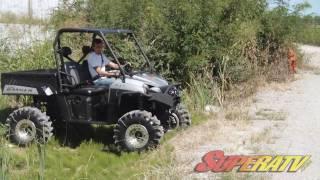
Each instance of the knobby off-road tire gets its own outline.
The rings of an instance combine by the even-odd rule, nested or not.
[[[21,146],[25,146],[33,142],[35,142],[43,144],[47,142],[51,138],[53,129],[52,124],[49,117],[44,113],[43,113],[38,109],[34,107],[23,107],[14,111],[10,114],[6,120],[7,131],[7,135],[11,142],[17,145]]]
[[[164,134],[164,130],[156,116],[152,116],[151,112],[136,110],[127,113],[120,118],[114,129],[114,136],[115,143],[120,150],[123,151],[131,152],[135,151],[140,152],[145,150],[149,150],[158,146],[162,137]]]
[[[191,126],[191,122],[192,122],[190,113],[189,113],[187,109],[183,104],[179,103],[176,107],[175,111],[173,112],[178,116],[179,120],[179,127],[183,128],[187,128],[187,127]]]

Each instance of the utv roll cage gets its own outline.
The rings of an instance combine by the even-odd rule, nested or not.
[[[64,61],[64,57],[71,61],[72,61],[79,64],[85,57],[89,52],[85,53],[80,59],[78,62],[74,61],[70,58],[67,56],[63,54],[67,53],[62,51],[68,51],[68,49],[66,50],[62,47],[61,46],[61,36],[65,33],[85,33],[92,34],[92,40],[98,37],[101,38],[104,43],[108,49],[111,53],[112,57],[119,66],[120,68],[121,76],[123,81],[125,80],[126,72],[120,65],[121,65],[111,46],[111,45],[105,36],[109,34],[125,34],[133,38],[134,41],[142,55],[146,64],[149,68],[150,72],[153,72],[153,68],[151,65],[150,61],[136,37],[133,31],[124,29],[101,29],[81,28],[63,28],[58,31],[54,41],[53,48],[54,46],[54,55],[56,63],[57,73],[58,71],[59,89],[61,93],[63,89],[63,86],[68,86],[67,84],[63,84],[61,76],[61,74],[72,77],[72,76],[67,73],[62,67],[64,67],[65,63]],[[90,48],[91,50],[92,44]],[[84,50],[87,51],[89,50]]]

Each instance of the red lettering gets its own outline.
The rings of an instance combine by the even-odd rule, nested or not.
[[[213,151],[206,153],[202,159],[203,162],[200,163],[196,165],[195,170],[197,172],[207,172],[211,170],[213,172],[228,172],[232,171],[235,166],[239,166],[243,164],[246,160],[248,158],[241,156],[224,156],[224,152],[219,150],[215,151]]]

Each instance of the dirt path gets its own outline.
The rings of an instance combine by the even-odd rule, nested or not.
[[[300,71],[292,82],[280,84],[271,84],[267,87],[259,91],[254,97],[250,98],[238,105],[234,105],[232,109],[220,113],[212,120],[183,132],[181,136],[174,138],[171,142],[175,147],[175,152],[177,163],[174,167],[175,174],[186,179],[219,179],[223,178],[238,179],[313,179],[320,179],[320,142],[319,138],[320,130],[320,71],[316,68],[320,68],[320,47],[302,46],[301,49],[310,59],[310,65],[314,67],[313,71]],[[311,155],[311,163],[302,171],[295,173],[273,173],[265,174],[259,173],[253,174],[237,173],[215,174],[211,172],[200,174],[193,171],[196,164],[200,162],[203,155],[211,150],[224,150],[227,155],[253,155],[257,154],[280,155]]]

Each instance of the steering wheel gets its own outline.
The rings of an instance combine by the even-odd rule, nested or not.
[[[122,64],[122,68],[128,73],[132,73],[133,69],[131,63],[127,62],[123,65]]]

